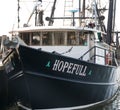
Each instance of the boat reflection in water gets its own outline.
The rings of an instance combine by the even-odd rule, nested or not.
[[[86,110],[119,110],[120,108],[120,93],[117,94],[119,95],[117,95],[115,100],[111,101],[110,102],[106,104],[106,102],[104,105],[93,107]]]

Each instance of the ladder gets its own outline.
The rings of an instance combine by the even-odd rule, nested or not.
[[[72,17],[72,13],[70,11],[71,8],[73,8],[73,0],[65,0],[64,3],[64,17]],[[63,22],[63,26],[68,26],[72,24],[72,19],[64,19]]]

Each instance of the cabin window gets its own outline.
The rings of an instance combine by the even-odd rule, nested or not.
[[[87,36],[92,34],[88,32],[84,32],[74,31],[76,32],[70,31],[63,31],[65,32],[61,31],[44,31],[42,32],[35,32],[21,33],[20,35],[24,42],[28,45],[37,45],[50,46],[59,45],[57,46],[62,45],[80,45],[86,46],[88,45],[87,41],[88,42],[87,40],[89,36]]]
[[[52,33],[50,32],[43,32],[42,39],[42,45],[52,45]]]
[[[76,43],[76,39],[75,32],[68,32],[67,41],[67,45],[75,45]]]
[[[39,33],[33,33],[32,38],[32,45],[40,45],[40,37]]]
[[[21,39],[28,45],[30,44],[29,40],[30,41],[29,33],[22,33],[24,34],[20,34]]]
[[[62,32],[54,32],[54,45],[64,45],[64,41],[65,37],[64,39],[64,33]]]
[[[79,35],[79,45],[82,45],[87,46],[87,36],[89,35],[83,32],[80,32]]]

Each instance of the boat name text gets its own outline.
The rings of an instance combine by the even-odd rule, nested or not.
[[[59,60],[55,60],[55,62],[54,62],[52,70],[55,71],[61,72],[65,72],[71,74],[79,75],[82,76],[86,76],[86,74],[87,66],[77,64],[65,61]]]

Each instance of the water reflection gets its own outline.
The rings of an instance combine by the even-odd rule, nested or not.
[[[114,101],[111,102],[105,105],[91,108],[91,109],[90,108],[86,110],[89,110],[120,110],[120,90],[117,96]]]
[[[120,90],[117,96],[116,97],[113,101],[108,103],[108,104],[105,105],[102,105],[101,106],[99,105],[99,106],[95,106],[96,107],[88,108],[83,110],[120,110]],[[23,109],[18,107],[17,105],[15,105],[11,107],[8,107],[8,109],[7,110],[31,110],[31,109]],[[75,110],[79,110],[79,109],[75,109]],[[81,110],[81,109],[80,109]]]

